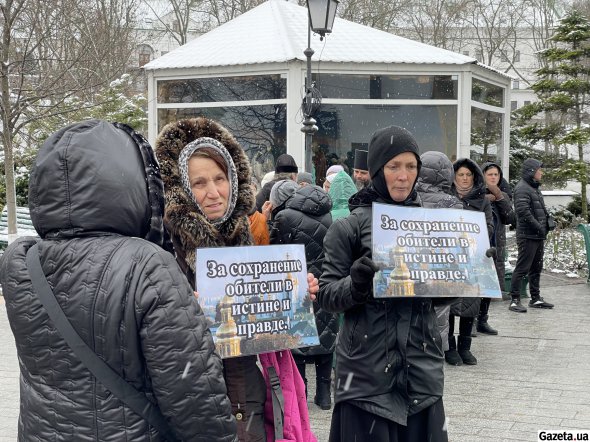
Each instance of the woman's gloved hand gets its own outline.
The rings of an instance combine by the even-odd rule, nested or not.
[[[352,265],[350,271],[352,286],[352,296],[355,301],[360,302],[365,302],[372,296],[372,282],[374,275],[380,268],[368,257],[365,256],[357,259]]]
[[[494,199],[492,200],[497,201],[504,199],[503,198],[503,194],[499,187],[496,185],[488,184],[487,187]]]

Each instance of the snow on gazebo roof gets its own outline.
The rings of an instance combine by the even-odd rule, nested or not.
[[[191,68],[285,62],[293,60],[306,60],[303,52],[307,45],[308,10],[286,0],[270,0],[251,10],[143,66],[148,70]],[[389,63],[454,65],[479,64],[474,58],[414,41],[336,17],[332,33],[327,35],[322,43],[317,36],[311,39],[314,52],[313,61],[352,63]]]

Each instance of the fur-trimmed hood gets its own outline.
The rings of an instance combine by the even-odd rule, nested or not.
[[[218,122],[202,117],[172,122],[163,128],[156,140],[155,149],[160,165],[165,192],[165,225],[171,236],[177,254],[184,262],[179,262],[183,268],[194,276],[196,248],[248,245],[252,244],[248,215],[254,204],[254,195],[249,183],[251,171],[249,162],[243,150],[231,133]],[[222,143],[229,153],[234,163],[238,181],[237,199],[234,210],[225,222],[217,226],[212,223],[202,214],[193,198],[184,189],[179,164],[179,155],[185,146],[196,139],[203,137],[212,138]],[[190,283],[194,283],[194,278],[189,278]]]

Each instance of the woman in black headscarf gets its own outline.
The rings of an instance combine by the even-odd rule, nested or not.
[[[426,297],[407,299],[373,299],[372,280],[377,267],[372,260],[372,237],[371,230],[373,202],[402,206],[420,206],[420,201],[414,188],[420,168],[419,147],[411,133],[401,127],[391,126],[374,133],[369,144],[368,163],[371,183],[350,199],[350,216],[335,221],[329,229],[324,241],[325,256],[318,300],[322,309],[345,314],[337,346],[335,406],[331,423],[330,441],[447,441],[443,402],[443,355],[441,338],[435,324],[434,300]]]
[[[472,331],[474,320],[479,312],[481,302],[485,303],[489,306],[490,298],[459,298],[451,307],[451,314],[449,318],[449,350],[445,352],[445,360],[452,365],[477,365],[477,358],[471,353]],[[475,162],[467,158],[460,158],[453,165],[455,174],[451,192],[460,199],[465,210],[484,212],[488,231],[490,238],[494,228],[492,214],[491,205],[485,197],[486,189],[482,172]],[[455,316],[459,316],[459,334],[456,342],[454,335]]]

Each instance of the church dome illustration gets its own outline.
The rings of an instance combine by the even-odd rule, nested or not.
[[[400,247],[396,247],[392,257],[394,261],[394,269],[390,272],[387,290],[387,294],[390,296],[415,296],[414,287],[414,282],[410,277],[410,271],[407,265],[403,260],[403,256],[404,248]]]
[[[220,303],[221,319],[221,323],[216,332],[216,339],[215,346],[221,357],[234,356],[240,356],[240,338],[237,333],[237,326],[232,315],[232,307],[234,300],[232,297],[225,295]]]

